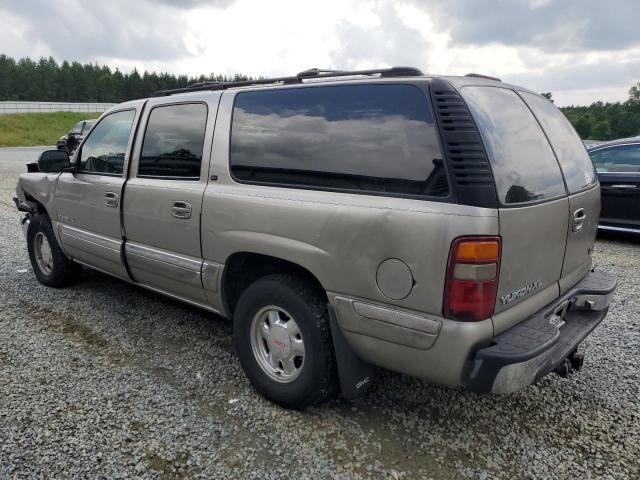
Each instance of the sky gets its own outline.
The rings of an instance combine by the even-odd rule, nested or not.
[[[595,101],[625,101],[630,87],[640,81],[640,0],[268,0],[114,0],[95,2],[88,0],[0,0],[0,52],[16,58],[50,56],[56,59],[105,64],[126,72],[133,69],[193,75],[216,73],[273,76],[291,75],[309,68],[353,69],[398,66],[416,66],[426,73],[460,75],[472,72],[495,76],[540,92],[551,91],[557,105],[587,105]]]

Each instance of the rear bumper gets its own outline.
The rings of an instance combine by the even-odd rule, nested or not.
[[[470,390],[485,393],[513,393],[535,382],[557,368],[576,350],[578,346],[605,317],[617,282],[615,276],[602,272],[591,272],[580,282],[554,302],[518,324],[494,338],[492,345],[476,351],[472,358],[468,372],[463,382],[464,386]]]

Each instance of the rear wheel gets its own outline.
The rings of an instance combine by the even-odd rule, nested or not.
[[[326,400],[336,392],[337,374],[325,299],[302,278],[291,275],[279,274],[261,278],[248,287],[239,299],[234,317],[234,338],[241,364],[253,386],[266,398],[285,407],[300,409]]]
[[[82,266],[68,259],[62,251],[55,237],[52,226],[48,217],[44,215],[35,215],[30,221],[27,233],[27,242],[29,255],[32,267],[38,281],[48,286],[57,287],[66,286],[79,280],[82,274]]]

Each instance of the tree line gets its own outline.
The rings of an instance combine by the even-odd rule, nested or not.
[[[117,103],[134,99],[147,97],[159,90],[185,87],[193,83],[203,81],[229,81],[246,80],[252,78],[241,74],[229,76],[212,73],[195,77],[165,73],[146,72],[140,73],[135,69],[129,73],[96,64],[63,61],[59,63],[51,57],[41,59],[37,62],[29,58],[14,59],[4,54],[0,54],[0,100],[91,102],[109,102]],[[640,134],[640,82],[629,89],[629,99],[624,102],[605,103],[597,101],[588,106],[573,106],[560,108],[583,138],[605,140],[631,136]],[[542,94],[551,100],[552,94],[547,92]]]
[[[0,101],[46,101],[118,103],[129,100],[147,97],[159,90],[185,87],[193,83],[203,81],[233,81],[250,79],[250,77],[238,74],[231,76],[213,74],[194,77],[166,73],[144,72],[140,74],[136,68],[129,73],[96,64],[63,61],[60,65],[54,58],[42,58],[37,62],[29,58],[14,59],[4,54],[0,54]]]

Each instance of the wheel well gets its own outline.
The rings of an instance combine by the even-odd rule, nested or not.
[[[50,216],[49,215],[44,205],[27,192],[23,190],[25,200],[35,205],[36,209],[37,210],[33,213],[42,214],[48,216]]]
[[[326,299],[326,292],[317,278],[307,269],[295,263],[275,257],[248,252],[240,252],[232,255],[226,262],[222,280],[221,291],[225,310],[229,318],[233,317],[238,300],[246,288],[261,277],[278,273],[287,273],[302,277],[307,281]]]

